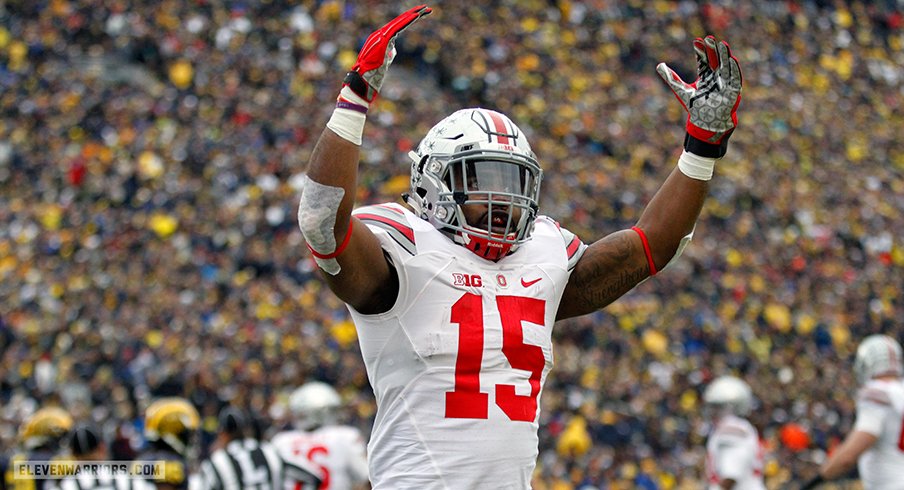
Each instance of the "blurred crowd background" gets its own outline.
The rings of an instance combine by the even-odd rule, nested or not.
[[[702,488],[707,419],[699,395],[714,375],[735,374],[747,380],[759,399],[753,418],[768,450],[766,474],[770,487],[811,476],[822,457],[849,430],[853,415],[852,350],[864,335],[881,331],[902,339],[904,268],[904,6],[900,0],[855,1],[475,0],[433,2],[435,13],[402,35],[397,58],[365,130],[359,203],[395,200],[408,187],[408,152],[435,122],[459,107],[479,105],[506,112],[526,130],[545,170],[540,209],[589,242],[631,224],[677,160],[683,139],[684,111],[653,70],[662,60],[693,80],[692,38],[710,33],[729,41],[745,75],[739,125],[715,178],[694,240],[679,262],[602,312],[556,325],[556,364],[543,393],[537,489]],[[348,311],[323,285],[294,222],[304,166],[334,104],[341,80],[366,36],[406,7],[394,1],[174,0],[11,0],[0,3],[0,449],[13,447],[18,423],[39,406],[58,402],[77,418],[102,424],[117,457],[127,457],[141,447],[141,412],[155,396],[184,395],[200,409],[208,435],[216,430],[216,413],[226,402],[249,408],[277,429],[287,422],[285,398],[300,383],[317,378],[335,385],[348,406],[346,421],[368,432],[375,408]]]

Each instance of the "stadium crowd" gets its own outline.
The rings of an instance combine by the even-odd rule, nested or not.
[[[457,107],[479,105],[505,111],[527,131],[545,170],[541,206],[586,241],[597,238],[587,230],[628,228],[679,156],[683,114],[653,69],[662,60],[692,78],[691,40],[707,32],[729,40],[746,76],[740,124],[728,156],[720,163],[694,240],[679,262],[602,312],[557,325],[555,366],[545,387],[541,417],[541,442],[535,489],[701,488],[707,421],[699,406],[704,384],[723,373],[746,379],[759,400],[752,418],[768,450],[766,473],[768,484],[805,479],[851,425],[855,385],[849,361],[860,338],[879,331],[901,338],[904,207],[904,7],[900,1],[491,1],[434,3],[434,18],[403,36],[391,77],[406,77],[409,83],[388,83],[367,125],[360,202],[391,200],[408,189],[407,153],[434,122]],[[227,402],[261,415],[274,431],[287,423],[286,397],[305,380],[323,380],[336,387],[350,409],[345,420],[367,432],[375,409],[348,312],[320,281],[294,221],[303,169],[341,81],[365,35],[399,11],[398,2],[43,0],[3,3],[0,18],[0,449],[14,446],[18,424],[38,407],[58,402],[77,418],[102,424],[115,458],[128,459],[141,447],[141,413],[158,396],[185,396],[200,410],[206,445],[216,432],[217,412]]]

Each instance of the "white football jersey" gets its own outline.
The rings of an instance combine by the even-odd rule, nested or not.
[[[904,433],[902,433],[902,418],[904,418],[904,380],[881,380],[875,379],[867,382],[858,393],[856,402],[857,414],[853,430],[867,432],[879,438],[872,447],[862,454],[858,461],[859,474],[865,490],[883,490],[904,489]]]
[[[373,489],[527,489],[538,455],[538,417],[540,392],[553,362],[551,334],[559,304],[570,273],[586,246],[575,236],[547,217],[537,217],[531,239],[497,263],[482,259],[400,205],[388,204],[360,208],[353,213],[375,233],[399,274],[399,300],[387,313],[366,316],[350,308],[357,329],[362,353],[378,407],[368,451]]]
[[[731,479],[735,481],[734,490],[765,490],[763,475],[765,452],[756,430],[750,422],[742,418],[732,415],[727,415],[720,418],[709,437],[707,443],[706,473],[710,490],[720,490],[719,482],[726,479]]]
[[[360,431],[354,427],[333,425],[309,431],[294,430],[277,433],[271,440],[281,458],[288,464],[304,468],[312,465],[320,470],[321,484],[318,490],[349,490],[356,484],[368,482],[368,472],[365,441]],[[286,475],[285,480],[291,480],[291,475]],[[286,488],[293,488],[290,481]]]

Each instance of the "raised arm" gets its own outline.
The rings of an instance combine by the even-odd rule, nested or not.
[[[405,12],[369,36],[359,54],[356,63],[346,76],[333,113],[315,147],[307,169],[307,181],[300,200],[298,212],[299,225],[311,253],[322,270],[329,286],[338,297],[359,311],[370,313],[385,311],[395,300],[398,286],[396,274],[387,261],[378,240],[366,227],[350,216],[355,204],[360,147],[367,111],[379,93],[387,70],[395,55],[395,41],[398,34],[420,18],[430,13],[431,9],[422,5]]]
[[[678,256],[689,241],[706,196],[716,160],[724,156],[729,138],[737,124],[737,108],[740,102],[742,79],[738,62],[731,54],[728,44],[710,37],[694,40],[699,76],[693,84],[686,83],[664,63],[657,65],[657,71],[688,112],[684,150],[677,165],[647,205],[636,225],[630,229],[615,232],[590,245],[576,265],[563,296],[557,318],[562,319],[590,313],[606,306],[626,293],[643,280],[655,274]]]

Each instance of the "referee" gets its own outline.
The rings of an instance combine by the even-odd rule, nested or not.
[[[57,482],[51,482],[51,489],[68,490],[144,490],[145,488],[142,481],[134,480],[124,476],[115,477],[108,474],[96,475],[82,474],[78,476],[69,476]],[[68,446],[74,460],[79,461],[106,461],[108,457],[107,446],[97,430],[91,425],[78,425],[70,433],[68,437]]]
[[[253,429],[249,420],[240,410],[228,406],[220,412],[218,419],[219,423],[218,435],[213,445],[216,449],[209,457],[201,463],[199,485],[204,490],[283,490],[281,481],[284,464],[270,444],[259,440],[252,435]],[[291,468],[302,477],[303,486],[295,490],[316,490],[321,480],[311,468]]]

